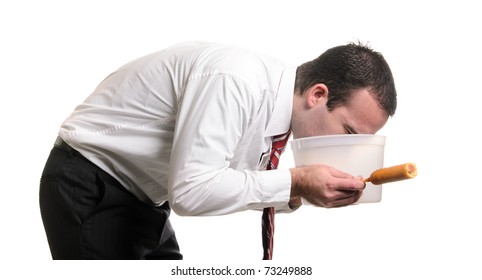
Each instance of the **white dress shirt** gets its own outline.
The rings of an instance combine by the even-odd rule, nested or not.
[[[107,77],[95,90],[62,124],[58,135],[66,142],[92,162],[114,177],[127,189],[140,199],[151,204],[160,205],[167,200],[178,215],[221,215],[251,209],[274,207],[279,211],[290,211],[288,204],[290,195],[291,179],[289,170],[265,170],[271,144],[271,137],[288,131],[290,125],[295,74],[295,68],[288,68],[278,60],[237,47],[201,42],[190,42],[177,45],[130,62]]]

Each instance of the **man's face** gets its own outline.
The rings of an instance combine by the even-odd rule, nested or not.
[[[327,95],[319,91],[318,96],[314,93],[307,92],[307,94],[313,94],[312,98],[308,96],[300,97],[304,99],[301,113],[297,115],[299,118],[297,122],[297,126],[295,122],[292,128],[294,138],[325,135],[342,134],[374,134],[384,126],[388,119],[388,115],[378,104],[375,98],[371,95],[367,89],[359,89],[354,92],[346,105],[335,107],[332,111],[328,111],[326,104],[327,100]]]

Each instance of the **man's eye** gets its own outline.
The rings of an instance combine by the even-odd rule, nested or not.
[[[344,127],[346,134],[357,134],[352,128],[348,126],[344,126]]]

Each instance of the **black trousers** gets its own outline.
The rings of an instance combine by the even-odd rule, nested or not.
[[[49,245],[53,259],[183,259],[174,232],[169,221],[170,210],[168,202],[159,207],[153,207],[142,202],[125,189],[119,182],[64,143],[53,148],[47,161],[41,178],[39,199],[41,214]]]

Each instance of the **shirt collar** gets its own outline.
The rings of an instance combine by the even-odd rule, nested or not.
[[[283,70],[280,82],[273,111],[270,119],[266,129],[266,136],[268,137],[286,133],[290,128],[292,113],[292,108],[294,89],[294,85],[296,74],[296,67],[288,67]]]

